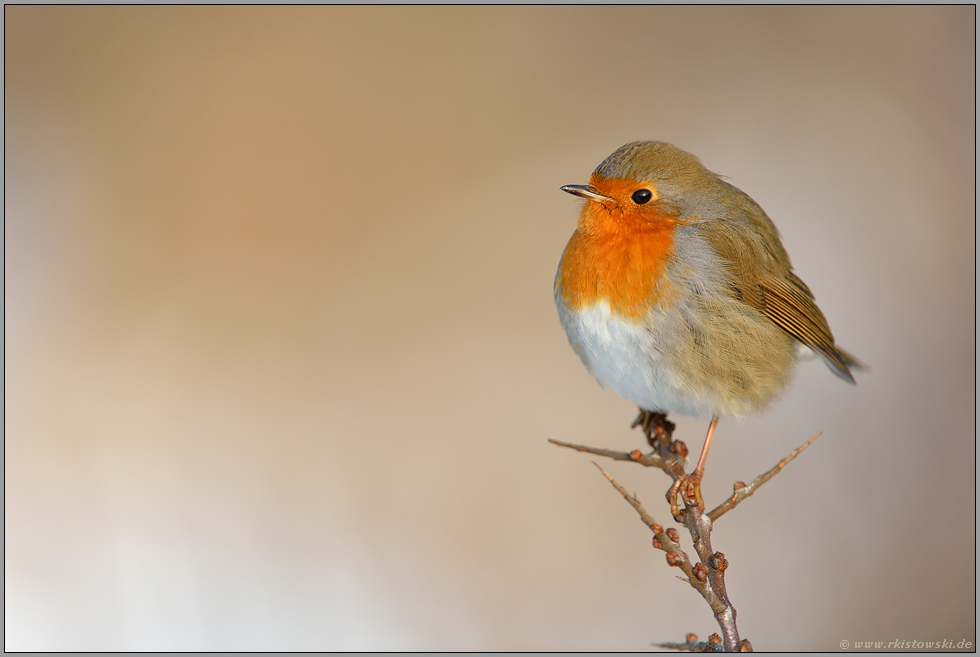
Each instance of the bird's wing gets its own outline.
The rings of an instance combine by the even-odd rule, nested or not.
[[[817,352],[837,375],[851,383],[855,383],[849,367],[861,365],[855,359],[837,347],[826,319],[815,303],[812,294],[804,283],[790,271],[783,277],[771,276],[764,279],[759,286],[763,299],[763,304],[761,309],[768,318],[798,341]]]
[[[782,246],[778,231],[763,210],[745,194],[728,184],[728,220],[700,224],[699,229],[727,264],[732,289],[737,298],[760,311],[771,321],[799,342],[818,353],[834,373],[849,382],[855,382],[850,370],[865,368],[859,361],[835,345],[834,339],[826,319],[815,303],[813,294],[804,282],[793,273],[789,258]]]

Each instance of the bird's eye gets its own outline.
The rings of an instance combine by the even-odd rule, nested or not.
[[[647,189],[639,189],[632,194],[631,198],[636,205],[641,205],[645,204],[651,200],[652,196],[652,192]]]

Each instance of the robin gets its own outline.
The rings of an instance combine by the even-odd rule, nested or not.
[[[762,410],[775,400],[791,379],[797,360],[816,353],[836,375],[853,384],[852,370],[863,368],[860,362],[838,346],[808,286],[795,275],[774,223],[752,198],[705,168],[698,158],[666,142],[642,141],[623,145],[595,168],[588,185],[566,185],[561,190],[585,199],[577,226],[560,260],[554,289],[559,315],[573,349],[600,383],[638,404],[642,415],[674,413],[711,419],[702,453],[688,481],[700,483],[711,440],[720,416],[742,417]]]

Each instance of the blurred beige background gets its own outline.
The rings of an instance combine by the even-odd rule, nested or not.
[[[580,206],[557,187],[582,182],[609,152],[631,139],[663,139],[690,151],[759,201],[778,225],[798,272],[814,291],[840,343],[873,366],[855,389],[817,363],[803,363],[794,386],[768,415],[721,424],[704,487],[710,503],[762,472],[815,432],[825,432],[811,449],[716,528],[714,545],[731,560],[728,583],[742,633],[759,649],[837,650],[841,640],[975,640],[975,8],[127,8],[5,7],[5,647],[9,650],[357,649],[412,650],[637,650],[717,629],[706,605],[650,545],[650,533],[584,456],[547,445],[549,437],[620,449],[643,447],[631,404],[598,387],[569,347],[551,300],[554,271]],[[666,475],[615,462],[607,468],[666,522]],[[706,423],[681,417],[677,436],[699,445]]]

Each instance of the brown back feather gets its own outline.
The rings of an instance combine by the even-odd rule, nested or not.
[[[815,303],[813,294],[803,281],[793,273],[789,258],[782,246],[776,227],[765,213],[752,199],[736,188],[720,180],[725,190],[722,203],[727,210],[725,219],[702,223],[698,227],[722,258],[728,262],[732,288],[737,298],[761,311],[771,321],[799,342],[817,352],[835,374],[851,383],[855,383],[850,367],[861,368],[860,362],[836,346],[827,320]]]

